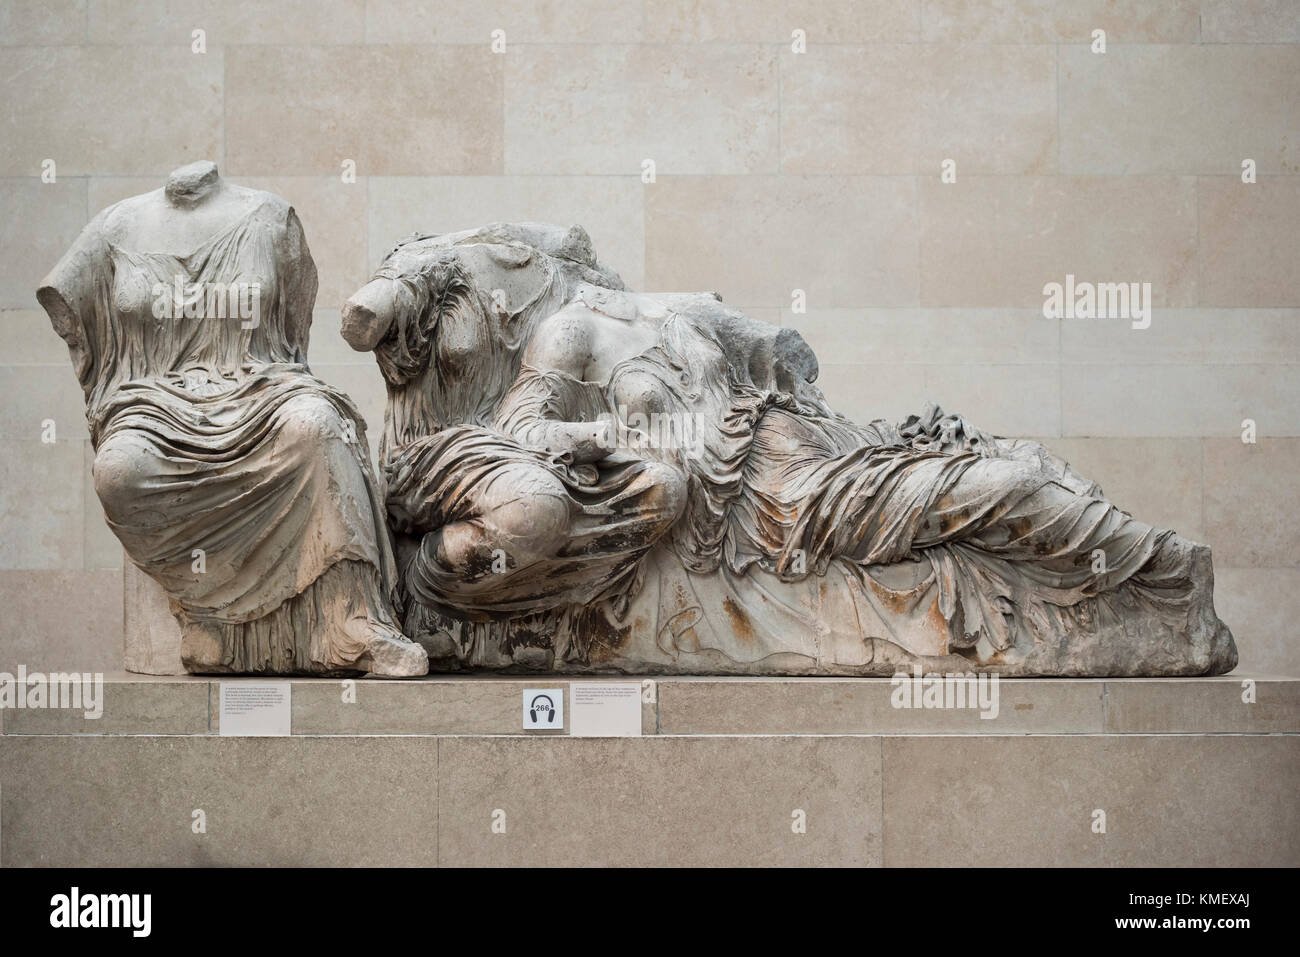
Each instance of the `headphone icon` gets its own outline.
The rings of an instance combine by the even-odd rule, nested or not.
[[[540,694],[535,696],[530,704],[529,717],[531,722],[537,723],[537,707],[539,700],[544,699],[548,706],[547,715],[547,723],[553,723],[555,718],[555,709],[553,700],[547,695]]]

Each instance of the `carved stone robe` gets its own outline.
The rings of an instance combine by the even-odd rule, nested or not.
[[[189,670],[281,673],[342,668],[364,651],[335,628],[340,606],[362,608],[357,596],[366,595],[379,616],[387,618],[397,580],[379,490],[366,450],[364,423],[348,396],[312,376],[305,360],[317,275],[296,216],[285,201],[262,193],[252,209],[184,257],[127,248],[114,243],[104,227],[108,216],[131,215],[130,199],[97,215],[46,279],[38,295],[68,347],[86,398],[96,486],[111,528],[135,563],[164,586],[184,629],[183,657]],[[184,299],[155,308],[161,297],[171,297],[178,275],[185,290],[235,283],[258,287],[258,310],[255,319],[185,316]]]

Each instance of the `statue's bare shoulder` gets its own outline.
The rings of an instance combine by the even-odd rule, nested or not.
[[[573,302],[545,319],[538,325],[524,355],[524,363],[540,371],[557,371],[582,379],[593,361],[593,353],[595,314],[581,302]]]

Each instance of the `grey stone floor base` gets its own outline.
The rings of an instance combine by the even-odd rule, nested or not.
[[[293,680],[292,737],[222,738],[217,725],[218,679],[108,676],[102,717],[92,721],[70,711],[5,710],[0,738],[0,861],[2,865],[803,865],[1300,865],[1300,679],[1239,675],[1208,679],[1001,680],[997,718],[980,718],[978,710],[895,708],[889,679],[663,679],[642,709],[643,737],[596,739],[520,732],[522,688],[567,686],[569,681],[467,678],[356,682],[356,703],[345,703],[340,680]]]

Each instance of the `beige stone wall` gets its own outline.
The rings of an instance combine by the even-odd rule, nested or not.
[[[338,335],[338,308],[397,237],[502,219],[580,222],[632,287],[654,290],[714,289],[759,317],[799,327],[821,356],[826,393],[854,418],[899,417],[931,399],[993,431],[1045,438],[1136,515],[1214,546],[1220,611],[1237,633],[1246,670],[1300,673],[1300,2],[1296,0],[556,0],[290,0],[283,2],[160,0],[0,0],[0,224],[0,398],[0,667],[116,669],[121,663],[121,555],[89,484],[90,453],[79,394],[65,350],[34,301],[34,288],[92,214],[117,199],[159,186],[169,169],[197,158],[215,158],[228,178],[282,193],[298,207],[321,273],[312,367],[356,397],[374,429],[382,415],[382,385],[370,357],[352,354]],[[1043,318],[1043,286],[1071,274],[1092,282],[1151,282],[1152,322]],[[1240,441],[1245,418],[1256,421],[1258,442]],[[1242,160],[1254,160],[1258,182],[1242,183]],[[191,52],[193,30],[206,30],[206,53]],[[1092,30],[1106,30],[1106,53],[1092,52]],[[792,52],[792,30],[806,31],[807,52]],[[941,182],[941,163],[956,162],[956,183]],[[55,161],[56,182],[41,181],[43,161]],[[642,183],[643,161],[655,162],[656,182]],[[505,53],[490,48],[496,29],[505,31]],[[346,160],[356,162],[355,184],[340,176]],[[793,311],[794,289],[806,295],[807,312]],[[56,442],[41,441],[46,420],[55,422]]]

